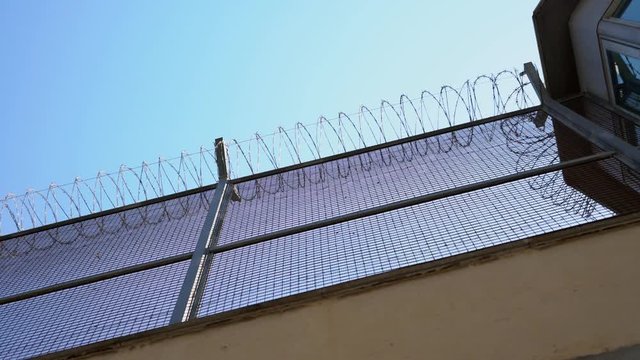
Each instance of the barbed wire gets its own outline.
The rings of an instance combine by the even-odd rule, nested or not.
[[[558,149],[556,136],[552,124],[552,119],[548,115],[543,126],[539,128],[539,132],[533,134],[521,131],[525,122],[534,122],[536,114],[531,114],[529,119],[525,120],[521,117],[515,117],[503,120],[500,124],[503,133],[506,137],[509,150],[518,155],[515,172],[523,172],[555,163],[561,161]],[[591,217],[598,203],[590,197],[578,190],[568,185],[563,178],[562,171],[556,171],[538,175],[527,179],[530,188],[540,193],[542,198],[551,201],[554,205],[563,207],[565,211],[570,212],[585,218]]]
[[[7,194],[0,202],[0,234],[12,233],[95,213],[200,187],[217,182],[215,150],[202,147],[195,153],[182,153],[179,157],[170,159],[160,159],[152,164],[144,162],[138,167],[121,166],[117,172],[109,173],[101,171],[93,178],[88,179],[76,178],[72,183],[61,185],[53,183],[45,190],[37,191],[29,188],[23,195]]]
[[[535,98],[516,70],[500,72],[494,75],[483,75],[456,88],[445,85],[436,93],[425,91],[415,100],[403,94],[395,105],[383,99],[379,108],[361,107],[356,114],[339,113],[336,119],[321,117],[313,124],[297,123],[293,129],[278,128],[275,133],[268,135],[255,134],[254,138],[246,141],[233,140],[227,145],[230,156],[230,173],[232,177],[239,177],[373,145],[404,137],[530,106]],[[202,147],[198,152],[190,153],[183,152],[178,158],[160,159],[152,163],[143,162],[139,167],[121,166],[117,172],[100,172],[92,179],[76,178],[72,183],[61,185],[53,183],[46,189],[38,191],[31,189],[20,195],[10,193],[0,200],[0,235],[29,229],[196,188],[217,182],[217,173],[214,148]]]
[[[293,129],[279,128],[274,134],[266,135],[256,134],[253,139],[242,141],[233,140],[228,146],[231,175],[235,178],[337,154],[411,136],[532,106],[538,103],[529,84],[514,70],[491,75],[483,75],[456,88],[445,86],[436,94],[424,90],[417,99],[402,95],[396,104],[383,100],[378,108],[372,109],[362,105],[356,114],[339,113],[337,118],[329,119],[321,116],[315,124],[297,123]],[[76,179],[73,183],[61,186],[54,184],[44,191],[29,190],[21,196],[10,194],[0,201],[0,225],[6,233],[8,218],[12,227],[9,232],[24,230],[203,186],[217,182],[214,148],[201,147],[197,153],[182,153],[180,157],[155,162],[134,168],[122,165],[116,173],[101,172],[93,179]],[[478,135],[470,128],[466,136],[452,135],[447,142],[439,140],[430,146],[426,141],[423,147],[403,146],[401,154],[391,152],[381,158],[384,166],[396,161],[409,161],[415,156],[423,156],[430,151],[442,152],[470,144],[474,136],[481,135],[490,142],[495,131],[483,131]],[[326,177],[348,177],[350,169],[338,166],[333,173],[329,169],[297,178],[298,184],[287,183],[282,177],[282,187],[295,187],[307,182],[324,181]],[[144,210],[140,210],[135,221],[121,215],[120,227],[134,227],[144,223],[153,223]],[[79,236],[94,238],[96,229],[107,232],[108,228],[98,222],[89,233],[81,227],[74,230]],[[553,133],[535,141],[547,147],[541,154],[553,148]],[[261,188],[259,184],[255,194],[241,194],[245,202],[254,199],[260,191],[270,192],[283,190]],[[563,204],[585,202],[582,198],[573,202],[559,200],[561,191],[554,191],[557,202]],[[530,161],[531,153],[522,152],[522,164],[534,165]],[[359,166],[366,171],[373,164],[360,158]],[[70,242],[50,233],[53,242]],[[540,180],[532,180],[532,186],[539,186]],[[535,157],[539,163],[548,155]],[[559,181],[550,181],[547,186],[556,185]],[[569,191],[571,197],[576,197],[575,191]]]
[[[409,163],[420,157],[437,155],[468,147],[480,137],[482,142],[491,143],[498,134],[502,135],[498,138],[506,143],[507,150],[517,155],[514,172],[522,172],[546,166],[560,161],[555,135],[550,117],[535,133],[530,130],[538,115],[537,111],[525,114],[513,116],[499,121],[448,133],[444,135],[431,137],[405,143],[395,147],[376,150],[374,154],[368,152],[339,161],[318,164],[312,167],[298,169],[293,173],[278,173],[266,178],[257,178],[251,181],[254,185],[241,187],[238,194],[242,201],[251,201],[259,198],[330,181],[348,179],[351,175],[387,167],[392,167],[398,163]],[[554,204],[583,217],[589,217],[596,208],[596,202],[587,196],[567,185],[562,177],[561,172],[553,172],[532,177],[527,180],[531,189],[539,191],[543,199],[549,200]]]
[[[437,92],[423,91],[418,98],[411,98],[403,93],[395,104],[383,99],[377,109],[362,105],[357,112],[349,114],[341,112],[333,120],[322,116],[314,124],[304,124],[299,122],[291,129],[278,128],[275,133],[267,135],[255,134],[254,138],[243,141],[233,140],[227,145],[230,156],[230,174],[235,178],[342,153],[472,121],[529,107],[538,104],[538,100],[530,85],[516,70],[510,71],[505,70],[493,75],[483,75],[463,83],[460,87],[444,86]]]
[[[129,210],[76,222],[60,227],[56,227],[0,242],[0,258],[7,256],[16,256],[25,254],[35,250],[42,250],[51,248],[54,244],[69,245],[80,239],[90,240],[120,233],[125,229],[130,231],[144,226],[157,224],[172,220],[180,220],[186,217],[207,212],[212,198],[213,191],[206,191],[194,194],[135,208]]]

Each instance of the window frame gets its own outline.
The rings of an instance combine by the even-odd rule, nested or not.
[[[626,22],[639,23],[640,19],[638,20],[634,20],[624,19],[621,17],[633,1],[640,1],[638,0],[618,0],[613,2],[611,7],[608,12],[609,17],[621,21]]]
[[[611,73],[612,65],[610,57],[608,56],[608,52],[616,52],[628,56],[640,59],[640,46],[633,46],[629,44],[617,42],[605,39],[601,39],[601,55],[604,67],[604,73],[607,87],[607,91],[609,98],[609,103],[621,111],[633,122],[640,127],[640,114],[634,112],[618,104],[616,100],[617,99],[614,88],[615,83]]]

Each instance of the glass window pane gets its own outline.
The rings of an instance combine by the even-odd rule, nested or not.
[[[616,52],[608,51],[609,64],[610,68],[612,83],[616,104],[630,111],[640,115],[640,59]]]
[[[623,4],[620,8],[616,13],[615,17],[617,17],[621,19],[633,21],[640,22],[640,1],[636,0],[630,0]]]

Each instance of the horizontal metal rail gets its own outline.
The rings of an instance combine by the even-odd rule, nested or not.
[[[542,174],[588,163],[609,158],[615,155],[615,152],[605,152],[596,154],[513,174],[484,181],[436,192],[371,208],[359,211],[282,230],[263,235],[252,237],[247,239],[213,247],[211,253],[216,254],[225,252],[244,247],[261,243],[279,238],[325,227],[362,218],[408,207],[452,196],[470,192],[515,181]]]
[[[172,264],[191,259],[193,252],[182,254],[148,262],[127,267],[103,273],[85,277],[34,290],[29,291],[6,297],[0,299],[0,305],[3,305],[31,298],[56,292],[94,283],[125,275],[131,274]]]

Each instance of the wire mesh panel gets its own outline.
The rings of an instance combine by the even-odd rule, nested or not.
[[[198,238],[212,195],[212,190],[132,209],[15,238],[0,242],[0,297],[11,295],[52,285],[67,281],[101,273],[192,251]]]
[[[640,127],[637,121],[632,121],[630,115],[625,115],[619,110],[614,110],[594,99],[586,97],[580,97],[567,102],[566,105],[581,114],[593,122],[600,126],[606,131],[615,135],[634,146],[640,146]]]
[[[225,244],[385,204],[483,181],[560,162],[560,158],[553,123],[547,120],[542,128],[535,125],[534,120],[537,116],[547,117],[542,113],[534,112],[421,139],[353,156],[240,183],[237,188],[242,200],[230,203],[221,232],[219,244]],[[586,155],[582,152],[569,149],[562,154],[563,161]]]
[[[593,172],[617,160],[611,160],[576,167],[446,198],[398,210],[317,229],[218,254],[214,258],[199,316],[204,316],[226,311],[420,263],[426,262],[567,228],[640,210],[640,197],[628,183],[619,183],[614,187],[603,186],[601,179],[592,177]],[[580,180],[573,188],[566,183],[565,176]],[[627,180],[638,184],[640,179],[635,172],[633,178]],[[584,188],[584,193],[575,189]]]
[[[167,325],[189,262],[182,262],[175,264],[111,279],[92,284],[61,291],[5,305],[0,305],[0,329],[3,329],[0,341],[0,357],[4,359],[13,359],[31,357],[71,348]]]

